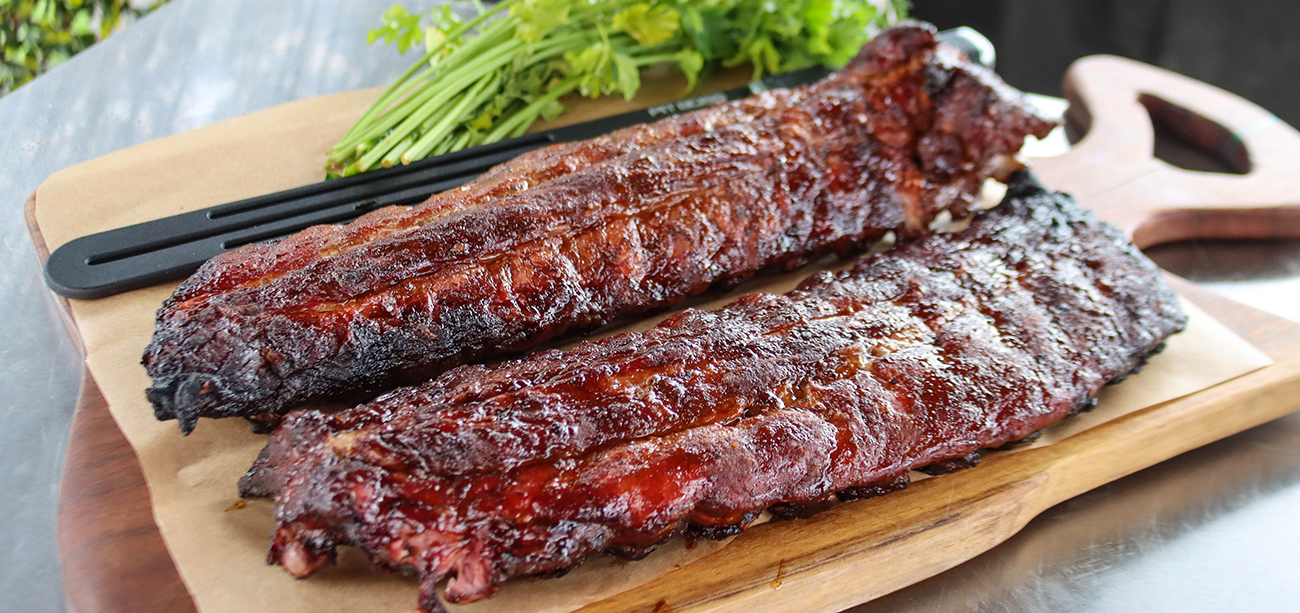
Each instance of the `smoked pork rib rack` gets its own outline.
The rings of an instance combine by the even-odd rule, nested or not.
[[[990,175],[1003,174],[1026,134],[1042,136],[1053,126],[1024,105],[1020,95],[983,69],[936,52],[932,27],[908,24],[889,30],[869,43],[849,66],[812,86],[770,92],[597,138],[538,150],[501,166],[470,185],[434,197],[419,207],[382,209],[345,226],[319,226],[272,244],[251,245],[210,260],[163,305],[144,362],[153,382],[147,393],[159,419],[176,419],[187,433],[200,417],[271,416],[308,402],[422,381],[460,363],[528,348],[571,331],[597,327],[619,316],[665,307],[712,286],[738,282],[766,268],[795,268],[831,252],[847,253],[894,230],[905,236],[923,235],[940,210],[961,214]]]
[[[334,414],[291,412],[240,485],[243,494],[276,497],[276,525],[269,559],[301,578],[329,563],[337,545],[359,545],[381,566],[413,569],[422,580],[420,608],[440,611],[434,585],[449,577],[444,597],[456,603],[485,598],[510,576],[559,574],[602,550],[636,556],[688,528],[708,536],[732,534],[764,508],[800,507],[875,494],[905,485],[908,472],[1018,440],[1090,404],[1101,386],[1134,370],[1186,321],[1158,269],[1115,229],[1080,209],[1068,198],[1023,181],[1013,185],[1008,199],[960,233],[928,236],[864,260],[849,272],[816,274],[788,295],[750,294],[717,311],[686,310],[653,328],[492,365],[461,366],[424,385],[397,390],[365,405]]]

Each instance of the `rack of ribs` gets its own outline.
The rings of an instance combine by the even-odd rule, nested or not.
[[[143,362],[154,383],[146,392],[159,419],[176,419],[187,434],[201,417],[241,416],[271,421],[294,406],[340,398],[362,399],[401,384],[423,381],[459,364],[521,351],[572,332],[588,330],[623,316],[666,307],[711,287],[732,285],[766,269],[793,269],[831,253],[849,254],[893,231],[904,238],[925,235],[941,210],[963,215],[988,177],[1005,178],[1026,135],[1044,136],[1053,126],[993,74],[937,48],[931,27],[909,23],[875,37],[847,67],[811,86],[768,92],[579,143],[562,144],[523,155],[464,187],[434,197],[417,207],[381,209],[345,226],[317,226],[275,243],[246,246],[209,261],[162,305]]]
[[[358,545],[380,566],[414,571],[421,579],[420,608],[427,612],[442,610],[435,586],[446,578],[445,599],[465,603],[490,596],[508,577],[559,574],[602,550],[636,557],[686,529],[708,536],[734,534],[764,508],[807,509],[831,500],[868,496],[906,485],[909,470],[945,464],[1022,438],[1091,404],[1100,387],[1135,370],[1186,322],[1176,298],[1155,267],[1113,227],[1101,222],[1060,193],[1048,193],[1021,172],[1002,205],[979,215],[963,232],[927,236],[864,259],[848,272],[815,274],[789,295],[749,294],[716,311],[686,310],[649,329],[490,365],[464,365],[418,387],[402,388],[343,412],[298,411],[288,415],[241,484],[242,495],[274,497],[276,525],[269,559],[302,578],[329,563],[338,545]]]

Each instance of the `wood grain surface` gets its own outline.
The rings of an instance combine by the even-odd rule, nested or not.
[[[974,470],[920,482],[907,490],[876,499],[842,505],[810,519],[766,524],[746,533],[722,551],[641,588],[587,607],[584,611],[830,611],[846,608],[944,571],[1005,540],[1041,511],[1059,502],[1183,452],[1300,409],[1300,325],[1224,299],[1175,279],[1178,291],[1274,359],[1274,365],[1204,391],[1139,412],[1046,447],[992,458]],[[1066,77],[1075,129],[1086,135],[1068,155],[1033,164],[1048,187],[1076,191],[1086,205],[1128,230],[1142,245],[1198,237],[1262,238],[1300,235],[1300,134],[1250,103],[1200,83],[1131,61],[1105,57],[1081,60]],[[193,611],[194,607],[156,529],[141,468],[94,383],[87,374],[73,425],[61,492],[59,542],[69,606],[79,612]],[[1152,156],[1155,128],[1169,130],[1241,174],[1193,173],[1172,167]],[[35,198],[27,201],[29,223],[39,255],[47,253],[31,213]]]

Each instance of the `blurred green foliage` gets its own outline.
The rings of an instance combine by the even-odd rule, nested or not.
[[[122,26],[165,3],[167,0],[42,0],[0,0],[0,44],[3,48],[3,55],[0,59],[0,95],[6,94],[111,34]]]

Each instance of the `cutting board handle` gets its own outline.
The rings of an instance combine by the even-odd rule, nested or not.
[[[1066,119],[1086,133],[1071,151],[1061,156],[1030,161],[1045,186],[1075,194],[1081,203],[1122,228],[1140,247],[1180,240],[1212,238],[1239,239],[1300,238],[1300,132],[1258,106],[1219,88],[1140,62],[1112,56],[1094,56],[1078,60],[1067,73],[1063,88],[1071,106]],[[1234,173],[1200,172],[1182,169],[1154,157],[1156,129],[1218,160]]]

